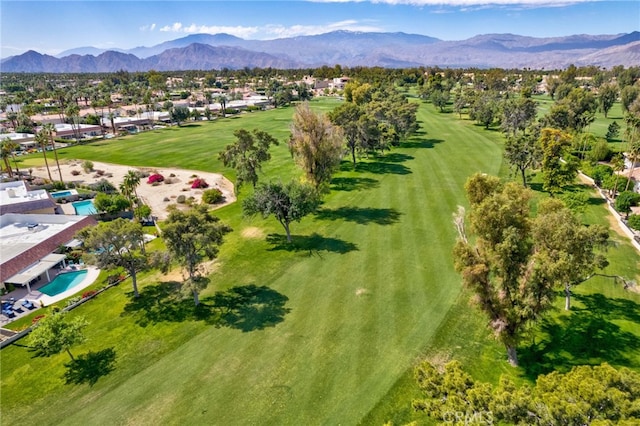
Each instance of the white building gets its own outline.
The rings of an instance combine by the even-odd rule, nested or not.
[[[54,253],[58,248],[65,245],[72,245],[76,233],[87,226],[96,226],[96,220],[89,216],[80,216],[37,214],[2,214],[0,220],[0,287],[4,287],[6,283],[27,287],[30,291],[30,285],[44,279],[48,282],[57,274],[56,270],[64,261],[66,255]]]
[[[14,213],[35,214],[55,214],[57,205],[46,190],[30,190],[24,181],[13,181],[11,182],[0,183],[0,214]]]

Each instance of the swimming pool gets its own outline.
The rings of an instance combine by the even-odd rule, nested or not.
[[[50,196],[54,198],[59,198],[66,197],[72,195],[77,195],[77,191],[75,190],[68,190],[64,191],[60,191],[52,192],[51,191]]]
[[[54,278],[54,280],[40,288],[38,291],[49,296],[54,296],[73,288],[83,281],[89,271],[86,270],[69,272],[60,274]]]
[[[87,216],[97,214],[97,210],[96,210],[92,200],[86,200],[84,201],[80,201],[72,203],[72,207],[73,206],[77,215],[83,215]]]

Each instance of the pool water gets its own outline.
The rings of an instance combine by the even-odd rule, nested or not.
[[[51,197],[56,198],[60,198],[69,196],[77,194],[77,192],[76,190],[70,191],[72,190],[67,190],[65,191],[61,191],[51,192],[50,195]]]
[[[86,200],[84,201],[80,201],[72,203],[72,207],[73,206],[77,215],[82,215],[87,216],[97,214],[97,210],[96,210],[94,205],[93,200]]]
[[[38,291],[49,296],[54,296],[64,292],[76,286],[84,280],[88,272],[87,270],[83,270],[79,271],[69,272],[60,274],[54,278],[54,280],[37,290]]]

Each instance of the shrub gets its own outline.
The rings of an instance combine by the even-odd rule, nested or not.
[[[593,168],[591,172],[591,176],[594,180],[595,184],[599,187],[601,187],[603,182],[609,177],[613,175],[613,170],[611,167],[604,165],[598,165]]]
[[[207,204],[214,204],[222,202],[224,198],[224,197],[222,193],[219,189],[215,188],[211,189],[209,189],[203,192],[202,197],[202,201]]]
[[[59,190],[65,190],[66,188],[64,183],[59,181],[54,181],[52,185],[52,189]]]
[[[101,212],[105,212],[109,214],[116,214],[120,212],[124,211],[131,207],[131,202],[125,197],[121,195],[116,195],[98,194],[95,199],[94,204],[97,211]]]
[[[599,140],[593,147],[589,153],[588,156],[591,160],[596,161],[602,161],[609,160],[613,154],[608,144],[605,140]]]
[[[95,295],[97,292],[94,290],[88,290],[90,291],[86,291],[82,294],[82,298],[85,299]]]
[[[98,182],[88,185],[89,189],[93,190],[91,191],[96,191],[106,193],[112,193],[117,192],[115,186],[110,182],[106,179],[102,178]]]
[[[206,188],[209,186],[204,179],[201,179],[199,178],[194,180],[191,186],[192,189]]]
[[[177,197],[176,202],[180,204],[184,204],[186,200],[186,199],[185,195],[182,195],[182,194]]]
[[[66,302],[65,307],[67,307],[71,306],[75,304],[81,300],[81,297],[73,297],[75,298],[68,299]]]
[[[156,174],[158,173],[150,175],[147,181],[148,184],[152,184],[158,182],[162,182],[164,181],[164,177],[160,174]]]
[[[86,160],[82,163],[82,167],[85,172],[85,173],[89,173],[94,170],[94,165],[91,161],[87,160]]]
[[[640,215],[635,214],[630,216],[629,217],[627,224],[630,228],[635,230],[640,231]]]
[[[618,212],[622,213],[626,213],[627,217],[632,207],[638,205],[638,202],[640,202],[640,194],[630,191],[623,191],[616,197],[615,204],[615,208]]]

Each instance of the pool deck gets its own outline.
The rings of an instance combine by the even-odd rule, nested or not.
[[[4,302],[14,299],[13,305],[15,306],[15,317],[9,318],[0,314],[0,324],[6,324],[39,309],[43,306],[49,306],[59,301],[79,293],[84,289],[95,282],[100,273],[100,269],[88,265],[86,275],[82,282],[70,289],[54,296],[49,296],[33,289],[29,293],[26,288],[18,288],[10,293],[6,294],[2,298]],[[22,307],[22,302],[26,300],[31,301],[36,308],[30,310]]]

